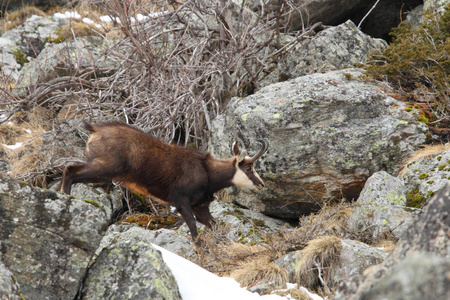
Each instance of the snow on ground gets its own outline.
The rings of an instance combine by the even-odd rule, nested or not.
[[[82,16],[77,13],[79,12],[73,11],[66,11],[63,15],[63,13],[56,12],[58,13],[54,13],[54,17],[56,18],[63,19],[70,19],[68,18],[80,19],[81,17]]]
[[[134,23],[143,22],[151,18],[155,18],[161,15],[168,13],[168,11],[165,11],[161,12],[149,13],[148,15],[144,15],[139,13],[136,16],[136,18],[132,17],[130,19],[131,23]],[[58,19],[80,19],[81,15],[76,11],[65,11],[64,13],[56,12],[53,16]],[[106,15],[102,16],[100,16],[100,21],[104,23],[109,23],[113,21],[113,20],[110,16]],[[82,20],[83,23],[88,24],[92,24],[98,27],[102,26],[101,25],[96,23],[92,20],[86,17],[85,16]],[[117,23],[121,23],[120,19],[116,16],[115,20]]]
[[[161,252],[164,260],[171,270],[178,284],[181,295],[183,300],[211,300],[209,299],[222,300],[285,300],[290,298],[274,295],[266,295],[262,296],[256,293],[252,293],[244,288],[241,288],[238,282],[231,278],[224,277],[220,277],[181,257],[154,244],[152,245]]]
[[[21,142],[19,142],[14,145],[10,145],[2,144],[4,147],[9,149],[14,150],[18,149],[23,146],[23,143]]]

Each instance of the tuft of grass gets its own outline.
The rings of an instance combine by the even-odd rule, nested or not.
[[[78,37],[89,36],[95,34],[96,34],[95,27],[91,25],[89,25],[79,21],[72,21],[61,27],[58,37],[55,39],[55,43],[72,40]]]
[[[177,220],[175,216],[169,215],[166,217],[160,217],[150,214],[135,213],[130,215],[127,217],[119,221],[118,223],[133,223],[151,230],[158,229],[170,226],[174,224]]]
[[[34,172],[38,172],[49,158],[47,157],[48,153],[41,152],[43,138],[43,134],[47,131],[49,127],[44,119],[44,114],[40,117],[33,113],[23,113],[16,116],[15,121],[11,123],[5,123],[0,126],[0,150],[6,154],[6,160],[10,163],[9,167],[10,175],[20,178]],[[35,186],[46,187],[47,179],[45,174],[41,174],[33,179],[30,183]],[[4,145],[15,145],[22,142],[22,147],[15,149],[10,149]]]
[[[22,24],[29,17],[33,15],[46,16],[45,12],[38,8],[34,6],[27,5],[17,10],[10,12],[6,12],[5,15],[4,19],[0,21],[0,26],[4,32],[5,32],[14,28]]]
[[[237,269],[231,272],[230,276],[240,283],[242,287],[251,287],[256,285],[260,283],[266,283],[271,285],[277,288],[284,288],[288,279],[288,275],[286,270],[271,262],[271,257],[266,255],[256,256],[249,260],[243,261],[239,263]]]
[[[302,257],[297,263],[296,268],[296,272],[298,283],[310,289],[316,290],[322,287],[324,288],[325,292],[330,292],[328,283],[330,283],[334,275],[333,270],[338,266],[341,249],[341,238],[334,236],[324,236],[310,241],[306,247],[302,251]]]

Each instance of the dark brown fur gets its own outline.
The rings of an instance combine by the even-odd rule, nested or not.
[[[87,145],[87,162],[75,165],[67,166],[63,175],[62,192],[70,194],[72,183],[100,183],[112,181],[119,183],[128,188],[148,196],[154,196],[164,203],[175,206],[186,222],[190,230],[194,242],[198,237],[195,219],[211,228],[214,222],[209,210],[209,205],[213,198],[213,194],[223,188],[233,185],[233,179],[239,167],[255,186],[262,186],[264,182],[253,172],[253,161],[245,159],[237,165],[239,151],[238,147],[234,149],[236,155],[226,160],[215,159],[211,154],[192,149],[165,143],[137,129],[120,122],[113,122],[99,125],[85,124],[85,128],[92,133]]]

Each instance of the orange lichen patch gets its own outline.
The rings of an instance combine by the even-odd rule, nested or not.
[[[391,97],[397,100],[407,102],[408,100],[407,96],[403,95],[399,93],[389,93],[391,94],[387,94],[387,96]]]
[[[138,215],[133,215],[119,221],[117,222],[120,223],[132,223],[137,224],[142,227],[149,228],[147,229],[153,230],[163,228],[172,225],[176,222],[176,217],[172,215],[170,215],[166,217],[158,217],[154,215],[148,214],[136,214]]]

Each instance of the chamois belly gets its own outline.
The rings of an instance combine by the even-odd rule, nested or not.
[[[123,182],[122,185],[128,189],[133,191],[134,192],[144,195],[150,198],[154,199],[162,204],[166,205],[170,205],[173,204],[166,201],[164,196],[154,192],[150,192],[147,188],[143,186],[133,182]]]

